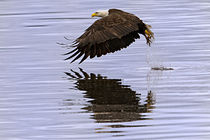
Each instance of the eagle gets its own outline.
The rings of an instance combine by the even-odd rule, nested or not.
[[[154,38],[154,33],[150,30],[151,26],[147,24],[146,25],[143,21],[133,14],[117,9],[111,9],[107,10],[99,10],[92,14],[92,17],[101,17],[101,18],[95,21],[90,27],[85,30],[85,32],[72,43],[71,47],[74,49],[64,55],[70,55],[69,57],[64,60],[73,59],[71,63],[78,59],[82,57],[81,62],[80,60],[79,64],[81,63],[89,57],[92,59],[93,58],[97,56],[97,57],[101,57],[102,55],[106,55],[106,54],[115,52],[127,47],[137,39],[140,38],[139,34],[142,34],[146,39],[146,43],[150,46]]]

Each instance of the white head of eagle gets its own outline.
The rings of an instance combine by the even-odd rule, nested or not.
[[[109,14],[108,10],[99,10],[97,11],[90,16],[94,17],[96,16],[99,17],[104,17],[109,15]]]

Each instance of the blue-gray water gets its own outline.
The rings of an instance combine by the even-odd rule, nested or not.
[[[52,140],[87,139],[114,139],[118,140],[133,139],[155,139],[178,140],[185,139],[206,140],[210,139],[210,5],[209,0],[178,0],[174,1],[162,0],[133,0],[99,1],[91,0],[85,1],[79,0],[75,1],[65,0],[56,1],[46,0],[1,0],[0,5],[0,100],[0,140]],[[67,61],[62,60],[66,58],[62,54],[68,51],[67,48],[59,46],[56,42],[69,43],[82,34],[84,30],[94,22],[96,18],[91,19],[90,15],[98,9],[108,9],[117,8],[136,14],[145,22],[151,25],[156,39],[151,48],[147,47],[143,37],[124,50],[98,58],[90,59],[78,66],[78,62],[71,64]],[[175,70],[167,71],[155,71],[150,69],[157,66],[171,67]],[[71,41],[64,40],[64,36],[68,37]]]

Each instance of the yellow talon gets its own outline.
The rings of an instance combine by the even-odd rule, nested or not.
[[[151,36],[149,31],[147,30],[145,30],[145,34],[149,37]]]
[[[152,42],[154,38],[154,33],[150,30],[151,26],[146,24],[145,35],[146,41],[147,39],[147,43],[150,47],[150,45]]]

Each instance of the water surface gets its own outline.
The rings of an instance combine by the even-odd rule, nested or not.
[[[210,139],[210,121],[210,52],[210,6],[209,1],[205,0],[196,1],[184,0],[171,1],[163,0],[140,0],[125,1],[127,0],[107,1],[70,1],[66,0],[54,1],[45,0],[40,1],[30,0],[1,0],[0,5],[0,65],[1,69],[0,74],[0,139],[9,140],[39,140],[88,139],[162,139],[170,140],[177,139]],[[69,43],[78,37],[89,26],[97,19],[89,16],[98,9],[117,8],[136,14],[145,22],[151,25],[156,39],[151,48],[147,47],[143,37],[122,51],[86,61],[79,66],[77,62],[70,64],[62,54],[68,51],[67,48],[59,46],[56,42]],[[150,68],[158,66],[171,67],[175,70],[165,71],[155,71]],[[65,35],[70,41],[63,39]]]

